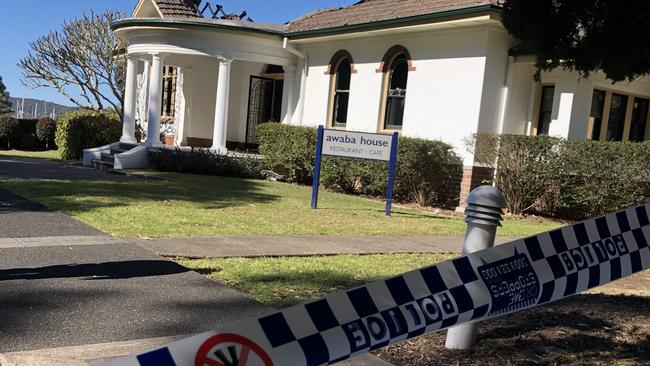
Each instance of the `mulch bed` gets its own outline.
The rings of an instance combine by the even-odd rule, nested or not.
[[[650,365],[650,297],[621,295],[587,294],[576,296],[527,311],[482,322],[479,334],[480,340],[478,345],[470,351],[451,351],[444,348],[446,331],[437,332],[379,350],[374,354],[398,366],[457,365],[626,365]],[[634,276],[639,279],[647,276]]]

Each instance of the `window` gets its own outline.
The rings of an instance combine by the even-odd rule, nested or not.
[[[176,81],[177,83],[177,68],[169,66],[165,66],[163,72],[163,91],[161,109],[161,116],[168,117],[174,117],[175,113]]]
[[[382,58],[381,66],[376,72],[383,72],[384,76],[382,98],[380,121],[381,129],[388,130],[397,130],[402,129],[403,123],[407,90],[408,76],[409,72],[416,70],[412,66],[411,61],[411,57],[407,49],[399,45],[391,47]]]
[[[345,127],[347,122],[347,116],[349,101],[351,74],[351,64],[350,59],[346,58],[340,61],[335,74],[335,84],[333,110],[333,125],[337,127]]]
[[[543,86],[542,91],[539,114],[538,119],[537,135],[548,135],[549,131],[550,124],[552,119],[552,111],[554,99],[555,86]]]
[[[624,133],[627,106],[628,102],[628,96],[619,94],[613,94],[612,97],[608,120],[606,140],[609,141],[622,141]]]
[[[605,91],[599,90],[594,90],[592,98],[591,110],[587,135],[591,140],[599,140],[601,132],[604,112],[605,108],[605,99],[606,95]]]
[[[401,54],[394,60],[390,68],[390,73],[388,86],[386,107],[384,129],[401,129],[403,124],[403,119],[406,93],[408,74],[408,63],[405,55]]]
[[[629,137],[629,141],[633,141],[638,142],[644,141],[646,136],[646,129],[647,121],[649,114],[649,106],[650,102],[648,99],[638,98],[634,98],[633,110],[632,115]]]
[[[351,75],[355,72],[354,65],[351,55],[346,50],[340,50],[331,59],[327,73],[331,75],[328,120],[332,127],[336,127],[345,128],[347,123],[350,93]]]

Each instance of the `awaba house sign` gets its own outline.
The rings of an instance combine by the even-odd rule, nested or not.
[[[383,134],[365,133],[325,129],[323,135],[322,155],[337,156],[369,160],[390,161],[391,155],[392,135]]]

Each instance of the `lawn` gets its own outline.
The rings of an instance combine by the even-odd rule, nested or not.
[[[384,202],[325,191],[321,193],[318,211],[309,209],[311,189],[307,187],[268,181],[166,173],[150,173],[158,179],[117,181],[21,180],[0,181],[1,186],[67,214],[107,233],[118,236],[161,237],[177,236],[240,235],[462,235],[466,226],[462,218],[438,216],[410,209],[396,208],[392,217],[384,217]],[[507,220],[499,231],[501,236],[521,236],[534,234],[559,226],[555,222],[543,220]]]
[[[608,365],[630,366],[647,365],[650,348],[650,321],[649,290],[644,284],[650,280],[650,270],[602,287],[592,289],[590,294],[578,295],[567,299],[514,314],[481,322],[478,345],[470,351],[453,351],[444,348],[446,332],[436,332],[372,352],[396,365],[408,366],[459,365]],[[446,254],[390,254],[386,255],[348,255],[276,258],[176,259],[178,263],[239,290],[268,305],[279,308],[319,298],[349,288],[449,259],[454,255]]]
[[[0,156],[17,157],[33,158],[48,159],[52,159],[59,160],[60,158],[57,150],[35,151],[11,150],[0,150]]]
[[[192,259],[176,258],[179,264],[226,284],[249,295],[262,303],[279,308],[322,297],[331,293],[346,289],[452,258],[458,255],[446,254],[393,254],[391,255],[347,255],[300,257],[265,258]]]

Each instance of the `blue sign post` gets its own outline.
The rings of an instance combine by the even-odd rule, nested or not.
[[[344,157],[356,159],[383,161],[389,162],[388,184],[386,198],[386,216],[391,216],[392,199],[398,150],[398,139],[399,135],[396,131],[391,135],[383,134],[354,132],[326,129],[322,126],[319,126],[317,136],[314,172],[313,176],[311,208],[316,210],[318,203],[318,199],[320,179],[321,158],[323,155]]]

